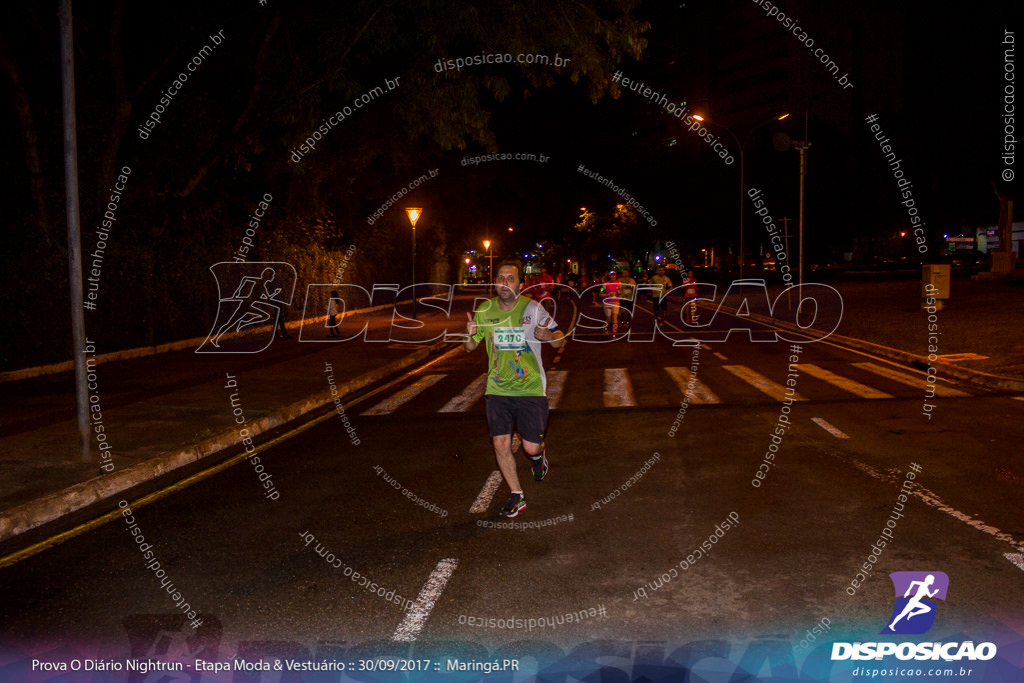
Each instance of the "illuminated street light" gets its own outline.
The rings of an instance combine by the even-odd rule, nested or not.
[[[781,121],[789,116],[788,112],[774,117],[752,128],[742,142],[736,134],[729,128],[719,123],[707,121],[705,117],[699,114],[694,114],[693,119],[713,125],[723,129],[731,135],[736,143],[740,154],[740,230],[739,257],[739,278],[743,279],[744,245],[745,183],[745,147],[752,135],[757,129],[774,121]]]
[[[492,281],[493,279],[493,255],[491,249],[491,240],[485,240],[483,244],[484,248],[488,250],[489,266],[489,276]]]
[[[416,231],[415,233],[416,224],[422,214],[422,209],[417,207],[410,207],[405,209],[412,228],[412,318],[416,320],[416,297],[415,288],[416,280],[415,271],[416,249]]]

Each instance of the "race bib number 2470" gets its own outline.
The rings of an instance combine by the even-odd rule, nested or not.
[[[525,328],[521,327],[494,327],[494,344],[496,349],[503,351],[515,351],[520,350],[525,347]]]

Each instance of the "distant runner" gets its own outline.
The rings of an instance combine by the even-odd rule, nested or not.
[[[670,278],[666,274],[664,266],[658,266],[655,275],[651,277],[650,283],[653,287],[652,292],[652,296],[654,297],[653,312],[656,322],[660,322],[663,319],[667,309],[667,296],[672,288],[672,283]]]
[[[555,282],[548,272],[546,268],[542,266],[540,275],[535,278],[532,291],[536,292],[534,298],[548,309],[550,314],[553,310],[553,303],[552,292]]]
[[[613,336],[617,336],[619,312],[619,299],[620,285],[618,281],[618,277],[616,271],[611,271],[607,276],[600,290],[605,317],[605,331]]]
[[[546,395],[546,377],[542,363],[542,342],[550,342],[555,349],[565,344],[564,336],[553,319],[541,305],[527,297],[519,297],[522,286],[521,269],[518,263],[506,262],[499,265],[495,280],[498,296],[483,303],[472,316],[468,315],[466,349],[470,353],[485,339],[489,368],[485,395],[487,419],[498,466],[512,495],[498,513],[505,517],[515,517],[527,506],[521,487],[511,446],[513,431],[517,428],[522,437],[523,450],[531,459],[534,479],[539,482],[545,478],[549,469],[544,440],[548,415],[548,403]]]
[[[696,324],[698,321],[697,299],[698,295],[698,281],[692,277],[692,272],[686,274],[680,286],[683,288],[684,300],[684,319],[687,324]]]

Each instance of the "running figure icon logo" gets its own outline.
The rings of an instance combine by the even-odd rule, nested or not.
[[[894,608],[888,624],[881,634],[923,634],[930,630],[934,623],[937,605],[936,599],[945,601],[949,583],[949,578],[945,573],[936,571],[922,572],[911,572],[907,571],[889,573],[893,583],[896,597]]]
[[[274,338],[275,328],[283,308],[291,304],[296,282],[296,273],[293,265],[283,262],[221,262],[209,267],[217,282],[219,303],[217,318],[210,333],[195,353],[257,353],[269,347]],[[265,332],[257,339],[240,339],[235,335],[225,336],[261,326],[266,326]]]

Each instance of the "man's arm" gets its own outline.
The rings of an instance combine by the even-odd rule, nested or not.
[[[551,333],[552,335],[552,339],[551,344],[554,349],[559,349],[564,346],[566,342],[564,334],[561,330],[556,330]]]
[[[543,342],[549,342],[554,349],[558,349],[565,345],[565,338],[562,330],[552,330],[538,325],[533,333],[536,339]]]
[[[467,336],[464,347],[467,352],[473,352],[478,346],[480,343],[473,338],[477,331],[477,324],[473,319],[473,315],[467,312],[467,316],[468,320],[466,329],[467,331]]]

